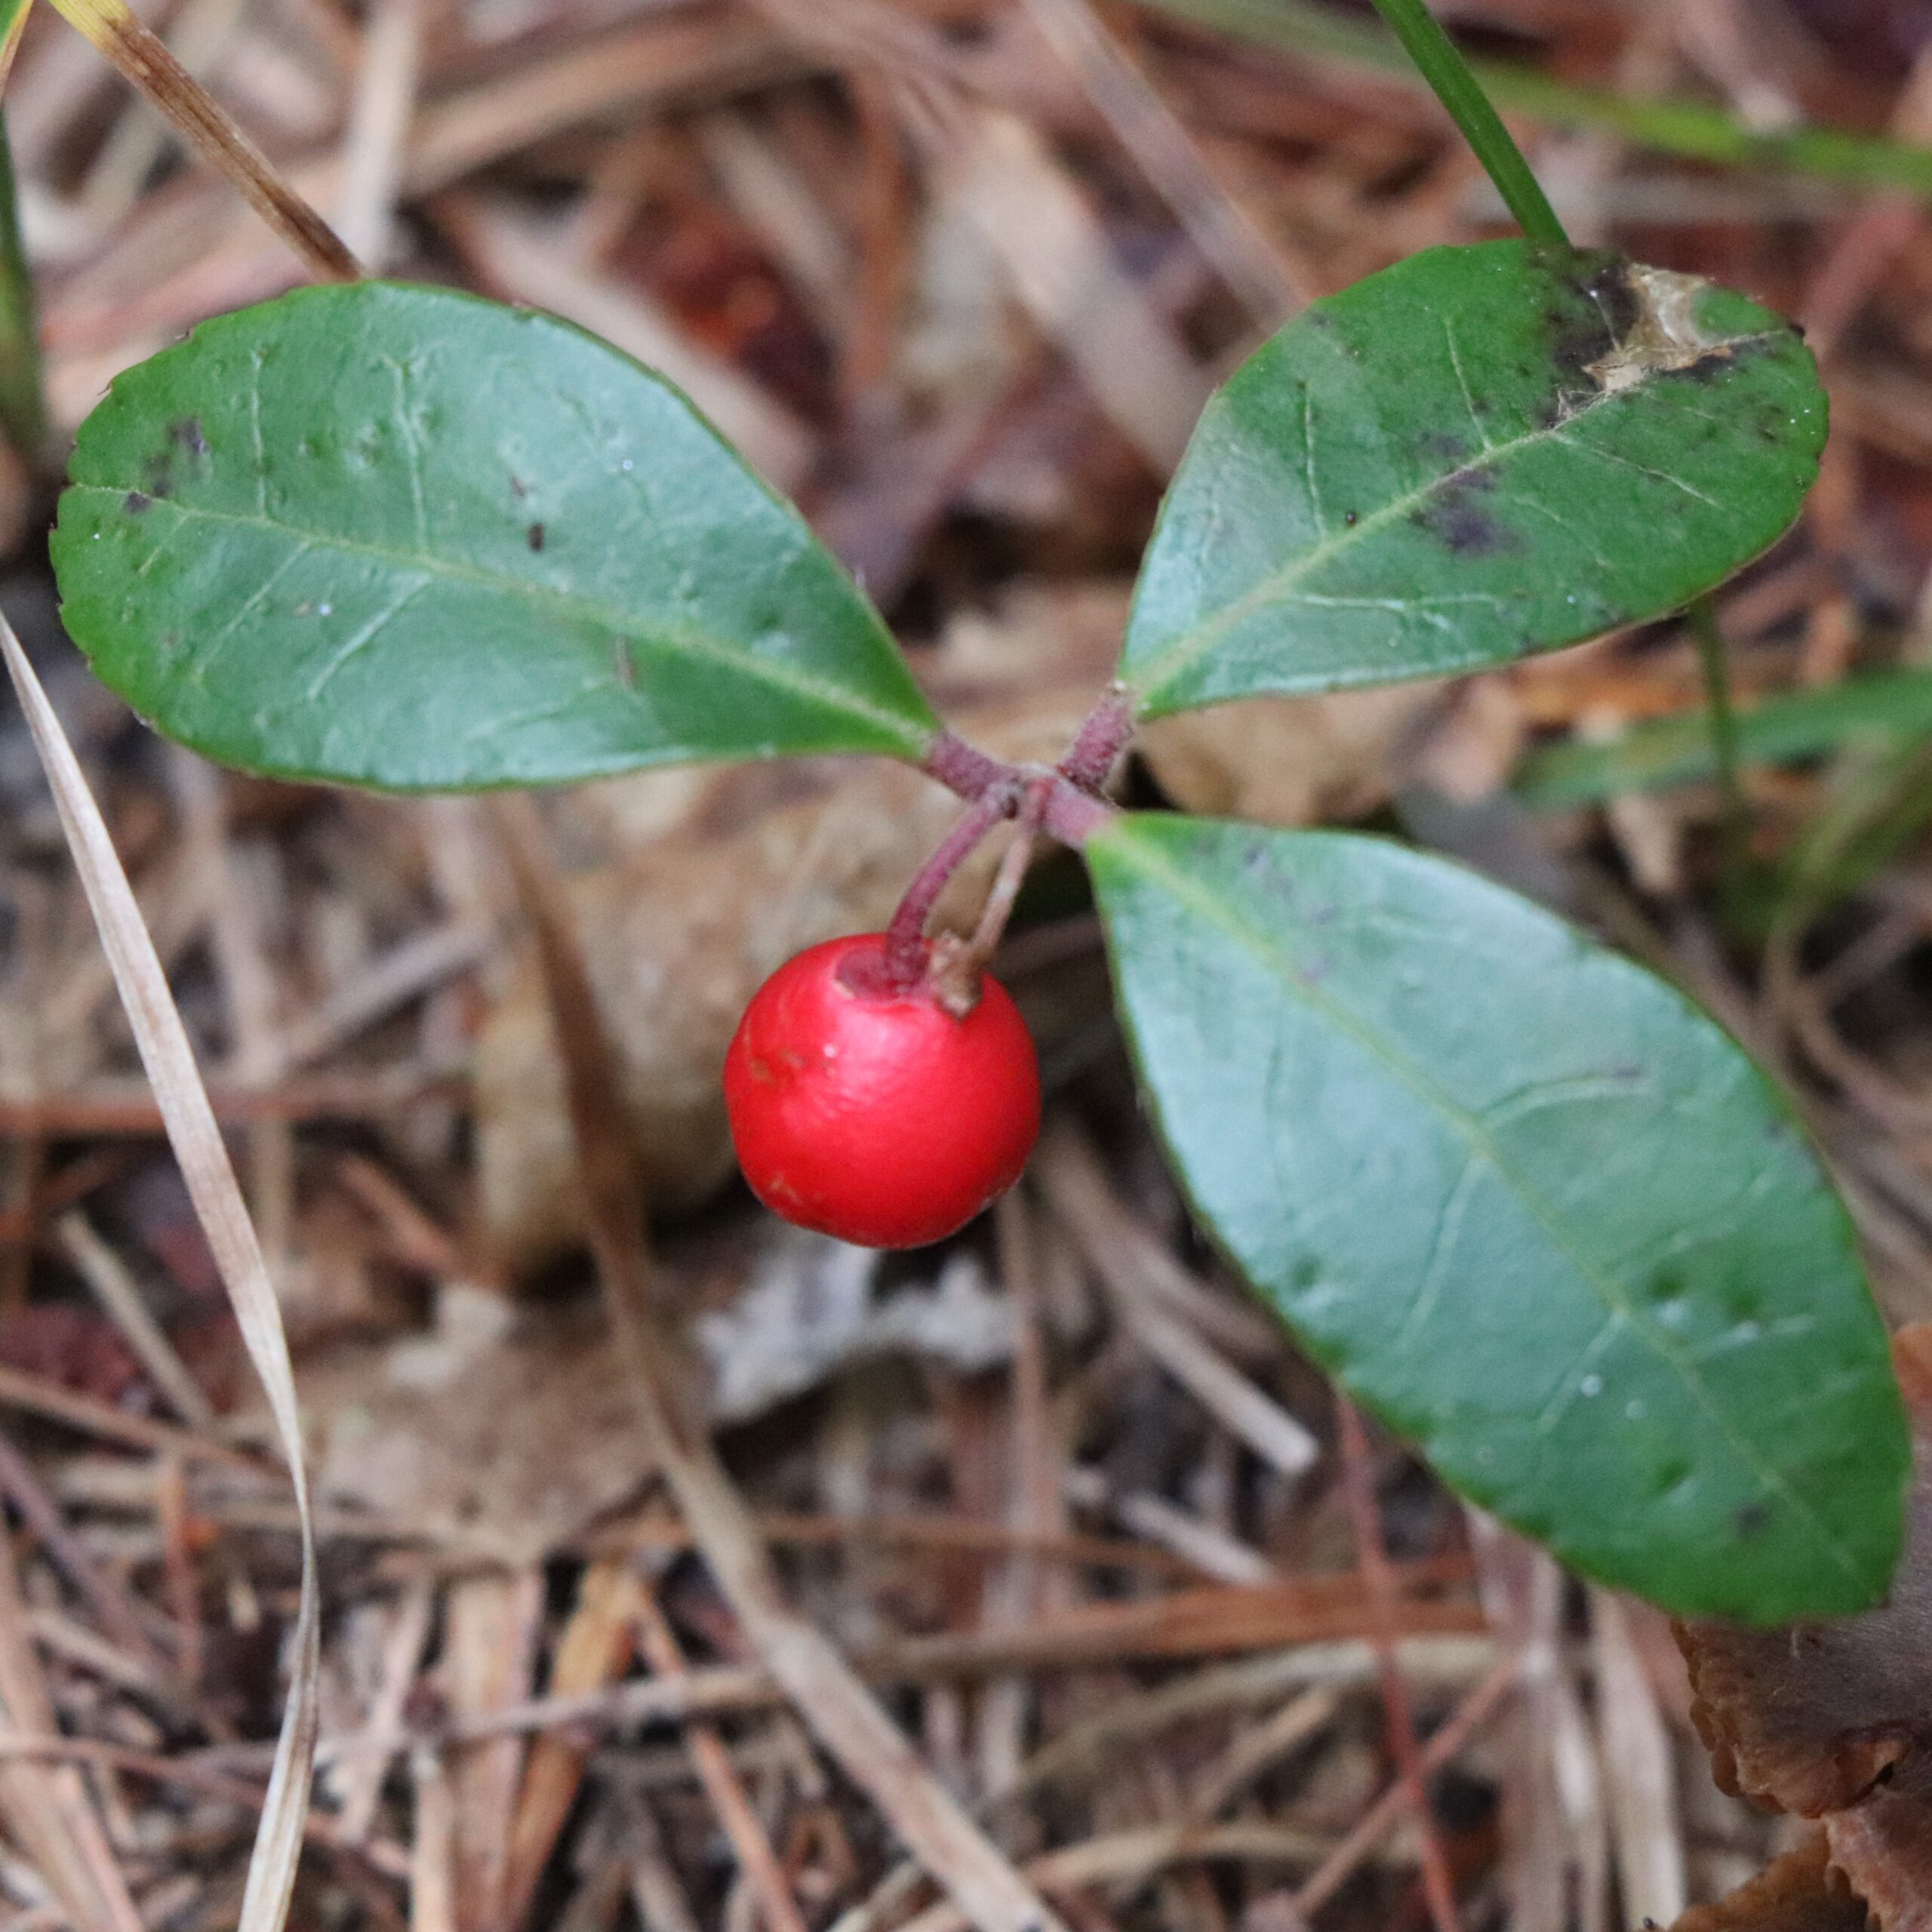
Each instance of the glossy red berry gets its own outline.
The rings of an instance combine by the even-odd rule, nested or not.
[[[946,1009],[924,977],[908,989],[887,971],[882,934],[865,934],[828,941],[795,956],[764,983],[747,1008],[728,1053],[723,1085],[734,1140],[746,1179],[761,1201],[787,1220],[857,1244],[891,1249],[924,1245],[954,1232],[1015,1183],[1037,1138],[1041,1115],[1037,1055],[1023,1021],[1005,990],[983,977],[977,1003],[961,1018]]]

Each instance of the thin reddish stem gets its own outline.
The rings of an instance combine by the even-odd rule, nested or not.
[[[1451,1875],[1429,1801],[1423,1759],[1395,1643],[1397,1598],[1376,1501],[1369,1444],[1358,1411],[1338,1389],[1336,1400],[1344,1492],[1374,1620],[1373,1634],[1390,1744],[1401,1787],[1417,1824],[1424,1893],[1435,1932],[1460,1932]]]
[[[993,757],[942,728],[932,740],[921,768],[969,803],[967,811],[910,882],[888,928],[883,952],[887,984],[906,989],[916,983],[926,968],[925,928],[937,901],[955,872],[995,823],[1025,808],[1028,823],[1004,903],[993,913],[995,940],[1004,924],[1032,836],[1041,832],[1075,849],[1115,815],[1115,809],[1100,792],[1134,728],[1132,700],[1124,687],[1115,683],[1100,697],[1057,768],[1023,765]]]
[[[1001,816],[1008,814],[1029,782],[1044,776],[1054,780],[1041,814],[1040,829],[1047,835],[1075,850],[1115,815],[1114,808],[1105,800],[1074,784],[1063,773],[995,758],[943,730],[933,741],[921,768],[964,799],[975,803],[991,792],[1002,792],[1008,800]]]
[[[1133,700],[1126,687],[1117,681],[1108,688],[1083,723],[1075,738],[1056,769],[1078,790],[1097,794],[1103,788],[1115,762],[1132,737],[1134,724]]]
[[[906,989],[918,983],[925,968],[924,932],[934,909],[953,874],[995,824],[1013,811],[1020,794],[1017,785],[1007,780],[996,784],[975,799],[911,880],[888,928],[884,950],[888,983]]]
[[[1017,768],[1005,761],[995,758],[943,729],[933,740],[921,768],[959,796],[976,801],[989,791],[1017,776]]]
[[[928,971],[943,1006],[961,1018],[977,1003],[983,975],[1004,932],[1029,865],[1047,800],[1054,781],[1050,774],[1030,781],[1019,811],[1014,835],[1003,858],[971,940],[957,940],[944,935],[934,946]]]

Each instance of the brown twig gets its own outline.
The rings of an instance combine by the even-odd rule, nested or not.
[[[768,1932],[806,1932],[806,1921],[763,1826],[743,1789],[723,1739],[714,1724],[700,1719],[686,1727],[685,1741],[697,1772],[758,1904]],[[654,1597],[646,1592],[636,1610],[641,1648],[657,1675],[675,1681],[688,1675],[688,1666],[673,1631]]]
[[[1369,1595],[1390,1748],[1397,1766],[1399,1783],[1417,1825],[1423,1886],[1435,1932],[1457,1932],[1458,1921],[1452,1878],[1429,1801],[1422,1752],[1417,1741],[1411,1703],[1394,1642],[1397,1597],[1382,1534],[1369,1442],[1358,1410],[1338,1389],[1335,1400],[1346,1501]]]

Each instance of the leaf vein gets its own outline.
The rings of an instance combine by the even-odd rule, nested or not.
[[[793,696],[835,709],[898,740],[909,758],[921,758],[930,739],[930,730],[912,725],[904,715],[872,703],[849,687],[792,665],[783,664],[706,633],[659,620],[647,626],[636,614],[605,605],[590,598],[432,555],[417,555],[337,533],[310,531],[269,517],[202,509],[174,500],[170,506],[174,514],[231,528],[258,530],[299,546],[275,573],[277,579],[302,554],[321,548],[542,606],[548,605],[643,645],[656,647]],[[115,499],[123,494],[123,486],[75,481],[67,493]],[[272,583],[235,613],[209,648],[234,631]]]
[[[1340,1032],[1354,1041],[1486,1158],[1509,1190],[1614,1318],[1626,1322],[1650,1352],[1675,1375],[1696,1404],[1763,1489],[1777,1496],[1804,1522],[1837,1567],[1862,1581],[1863,1573],[1850,1552],[1786,1476],[1765,1458],[1755,1443],[1735,1428],[1686,1350],[1638,1313],[1623,1286],[1579,1251],[1546,1204],[1503,1160],[1478,1117],[1303,975],[1272,937],[1232,915],[1225,900],[1138,840],[1117,840],[1110,849],[1168,892],[1205,924],[1219,930]]]
[[[1494,468],[1512,457],[1552,441],[1573,441],[1564,432],[1623,398],[1605,391],[1582,406],[1558,425],[1535,429],[1501,442],[1490,441],[1481,455],[1358,517],[1357,521],[1263,576],[1253,586],[1129,670],[1129,681],[1145,699],[1178,678],[1247,618],[1270,605],[1285,600],[1302,581],[1345,551],[1424,508],[1455,479]],[[1712,351],[1736,350],[1774,339],[1771,331],[1712,343]]]

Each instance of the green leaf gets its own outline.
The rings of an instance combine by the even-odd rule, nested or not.
[[[576,780],[665,761],[845,750],[920,758],[936,724],[880,619],[792,509],[759,482],[678,391],[605,343],[558,320],[443,290],[367,284],[312,288],[202,325],[190,339],[125,374],[82,427],[53,546],[68,627],[103,678],[165,732],[224,762],[278,774],[407,789]]]
[[[1361,837],[1130,814],[1091,838],[1085,848],[1107,928],[1122,1011],[1152,1105],[1201,1217],[1235,1262],[1341,1383],[1421,1447],[1447,1480],[1580,1569],[1674,1611],[1766,1622],[1860,1610],[1884,1591],[1900,1547],[1907,1438],[1883,1329],[1860,1272],[1846,1217],[1786,1106],[1737,1045],[1673,989],[1518,897],[1436,859]]]
[[[0,92],[3,92],[24,30],[32,0],[0,0]]]
[[[1827,411],[1811,356],[1786,323],[1740,297],[1689,277],[1632,266],[1611,253],[1506,242],[1423,252],[1312,307],[1254,355],[1209,403],[1167,498],[1137,592],[1121,668],[1145,716],[1263,692],[1306,692],[1463,671],[1582,639],[1675,608],[1740,568],[1789,525],[1816,475]]]

